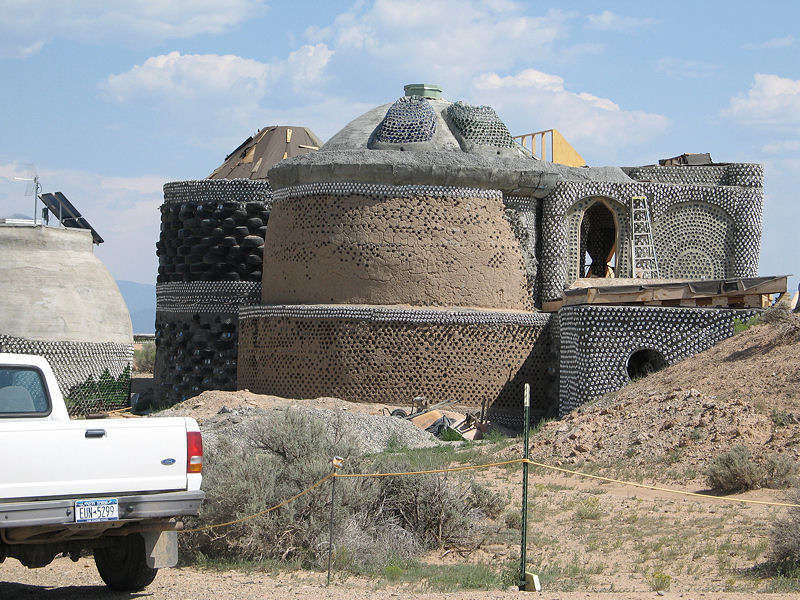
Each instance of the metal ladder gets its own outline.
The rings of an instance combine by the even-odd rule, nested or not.
[[[630,202],[631,228],[631,277],[636,278],[651,279],[659,277],[659,270],[653,241],[650,214],[646,196],[632,196]]]

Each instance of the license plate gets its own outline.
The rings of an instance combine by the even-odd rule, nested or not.
[[[118,498],[106,498],[102,499],[76,500],[75,504],[75,523],[81,523],[111,521],[118,520]]]

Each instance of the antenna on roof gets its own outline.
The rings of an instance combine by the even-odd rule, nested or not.
[[[26,166],[28,177],[24,178],[14,177],[14,179],[29,182],[26,188],[24,196],[34,196],[33,218],[34,224],[36,224],[37,212],[37,202],[41,186],[39,182],[39,178],[34,164],[30,163]]]

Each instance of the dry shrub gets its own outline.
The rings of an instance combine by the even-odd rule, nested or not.
[[[753,459],[748,449],[742,445],[737,445],[727,452],[717,456],[707,468],[706,473],[707,483],[713,490],[724,493],[733,493],[766,487],[774,489],[786,488],[793,484],[798,470],[798,465],[794,460],[786,456],[770,455],[759,462]]]
[[[257,513],[298,493],[330,473],[330,459],[334,454],[345,457],[343,472],[412,471],[409,459],[402,454],[366,459],[347,438],[332,439],[325,422],[292,409],[254,420],[245,439],[234,440],[222,437],[208,441],[203,487],[207,495],[198,519],[187,526],[194,527],[229,521]],[[336,480],[336,500],[334,510],[336,563],[341,567],[385,564],[389,559],[409,557],[420,548],[463,546],[475,542],[478,524],[485,514],[497,512],[500,502],[496,496],[463,477],[439,475],[368,478],[345,478]],[[327,483],[280,509],[235,525],[181,536],[183,555],[230,559],[236,558],[292,560],[311,567],[324,565],[328,546],[331,483]]]
[[[800,508],[795,507],[789,509],[785,517],[776,521],[773,527],[770,543],[769,560],[782,571],[789,572],[796,571],[800,566]],[[790,503],[800,504],[800,490],[795,490],[790,496]]]
[[[796,313],[792,312],[788,305],[782,303],[774,306],[766,310],[763,314],[762,321],[778,329],[779,334],[782,342],[787,343],[791,343],[800,341],[800,313]]]

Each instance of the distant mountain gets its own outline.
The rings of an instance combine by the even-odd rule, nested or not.
[[[155,285],[120,280],[116,282],[127,305],[131,319],[134,333],[139,334],[151,334],[155,332],[156,301],[156,296]]]

